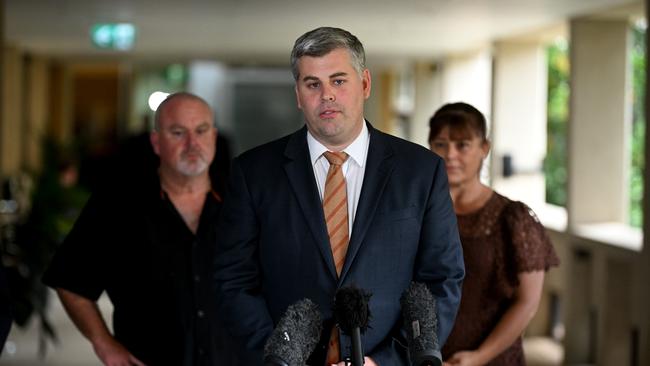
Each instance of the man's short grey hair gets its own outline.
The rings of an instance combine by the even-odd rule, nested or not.
[[[178,98],[194,100],[203,104],[207,107],[211,114],[213,121],[213,127],[216,127],[216,122],[214,117],[214,113],[212,109],[208,103],[202,98],[194,94],[187,92],[177,92],[168,95],[159,105],[156,110],[154,115],[154,119],[153,130],[158,132],[160,128],[160,120],[162,112],[170,101]]]
[[[345,30],[339,28],[327,27],[320,27],[304,34],[296,40],[291,55],[291,64],[292,72],[295,82],[300,78],[297,64],[299,59],[304,56],[321,57],[336,49],[342,48],[348,50],[353,68],[354,68],[360,76],[365,68],[365,52],[362,44],[357,37]]]

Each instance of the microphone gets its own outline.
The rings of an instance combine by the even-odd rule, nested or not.
[[[371,316],[368,305],[371,294],[353,286],[340,288],[335,294],[334,307],[333,311],[335,319],[340,329],[345,333],[351,336],[352,342],[352,366],[362,366],[364,363],[364,354],[361,342],[361,334],[367,330]]]
[[[304,366],[307,360],[317,344],[320,338],[322,330],[321,314],[316,304],[309,299],[303,299],[289,306],[284,314],[280,319],[276,327],[267,341],[264,348],[264,362],[265,366]]]
[[[410,286],[402,295],[400,300],[404,321],[404,325],[406,329],[410,356],[412,366],[439,366],[443,363],[439,347],[437,335],[437,327],[436,302],[428,287],[424,283],[412,282]]]

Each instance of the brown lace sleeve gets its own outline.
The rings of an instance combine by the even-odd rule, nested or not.
[[[528,206],[521,202],[514,201],[509,203],[504,212],[506,222],[508,226],[511,237],[511,243],[512,257],[515,262],[515,269],[517,273],[541,270],[548,270],[551,266],[555,266],[559,265],[559,259],[547,234],[544,227],[535,214]]]

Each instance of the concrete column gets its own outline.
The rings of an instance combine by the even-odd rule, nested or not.
[[[568,201],[567,205],[569,225],[596,222],[627,222],[628,192],[629,155],[627,151],[628,141],[631,135],[631,113],[629,52],[629,26],[627,21],[575,19],[570,22],[571,46],[571,82],[570,115],[568,138]]]
[[[230,71],[226,65],[218,62],[210,61],[194,61],[188,65],[189,78],[187,87],[188,91],[205,98],[215,111],[215,115],[217,126],[227,134],[235,130],[234,123],[232,116],[232,109],[228,107],[232,105],[232,89],[228,78]]]
[[[490,50],[483,49],[478,51],[460,55],[451,56],[444,60],[442,72],[442,103],[455,102],[462,101],[471,104],[485,114],[488,121],[491,121],[492,107],[492,56]]]
[[[526,42],[520,41],[502,41],[495,44],[494,61],[493,93],[492,150],[492,158],[491,175],[493,184],[496,189],[511,197],[522,200],[532,206],[545,202],[545,189],[542,168],[544,158],[546,154],[547,96],[547,65],[544,45],[537,41]],[[503,159],[506,155],[510,156],[514,175],[507,178],[503,178]]]
[[[440,105],[452,102],[465,102],[471,104],[483,113],[487,119],[488,127],[488,133],[491,133],[492,109],[492,58],[491,51],[487,48],[472,52],[448,57],[442,62],[441,71],[441,96]],[[487,184],[490,179],[489,173],[490,167],[490,156],[484,162],[481,174],[481,180]]]
[[[429,148],[428,139],[428,123],[429,119],[437,109],[446,103],[462,101],[473,105],[486,115],[489,124],[491,111],[492,63],[490,51],[486,49],[452,56],[438,62],[419,62],[412,67],[414,90],[414,101],[407,133],[411,141]]]
[[[636,296],[634,304],[638,304],[635,312],[639,333],[638,338],[639,354],[634,356],[638,358],[638,365],[645,365],[650,364],[650,315],[648,311],[650,308],[650,287],[650,235],[646,234],[650,232],[650,199],[647,198],[650,191],[650,169],[646,168],[644,174],[644,186],[645,198],[643,204],[643,227],[644,235],[642,251],[638,258],[639,258],[635,273],[635,292]],[[646,127],[650,119],[650,63],[646,62],[646,82],[645,105],[645,113]],[[650,133],[646,132],[645,137],[645,159],[647,165],[650,160]],[[646,19],[650,19],[650,0],[645,0]],[[646,37],[646,50],[650,50],[650,38]],[[646,51],[646,58],[649,52]]]
[[[23,128],[22,101],[23,71],[22,52],[16,47],[5,45],[2,56],[4,59],[2,84],[5,92],[2,98],[2,124],[0,127],[0,165],[3,175],[14,175],[20,171],[22,163],[22,146]]]
[[[429,148],[428,134],[429,132],[428,123],[430,118],[436,110],[442,105],[441,98],[441,84],[440,69],[438,64],[430,62],[422,62],[414,65],[414,73],[415,93],[414,108],[411,120],[409,134],[410,140]]]
[[[42,149],[49,118],[48,104],[50,87],[48,69],[49,65],[48,61],[41,57],[32,57],[26,65],[27,89],[25,95],[26,101],[25,116],[26,124],[24,140],[24,151],[25,165],[31,172],[39,172],[42,167]]]

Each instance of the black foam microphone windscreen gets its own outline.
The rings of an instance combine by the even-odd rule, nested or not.
[[[266,366],[304,366],[307,360],[317,344],[320,338],[322,330],[321,314],[316,304],[308,299],[303,299],[289,306],[284,314],[280,319],[276,327],[267,341],[264,350],[264,361]]]
[[[404,321],[404,325],[407,335],[411,365],[416,366],[439,366],[443,363],[438,343],[437,332],[438,325],[436,311],[436,303],[434,298],[428,287],[424,283],[412,282],[410,286],[402,295],[400,300]]]
[[[343,332],[351,336],[352,344],[352,366],[362,366],[364,358],[361,340],[361,334],[367,330],[371,316],[368,304],[371,294],[353,286],[340,288],[335,294],[334,309],[334,314],[337,324]]]

